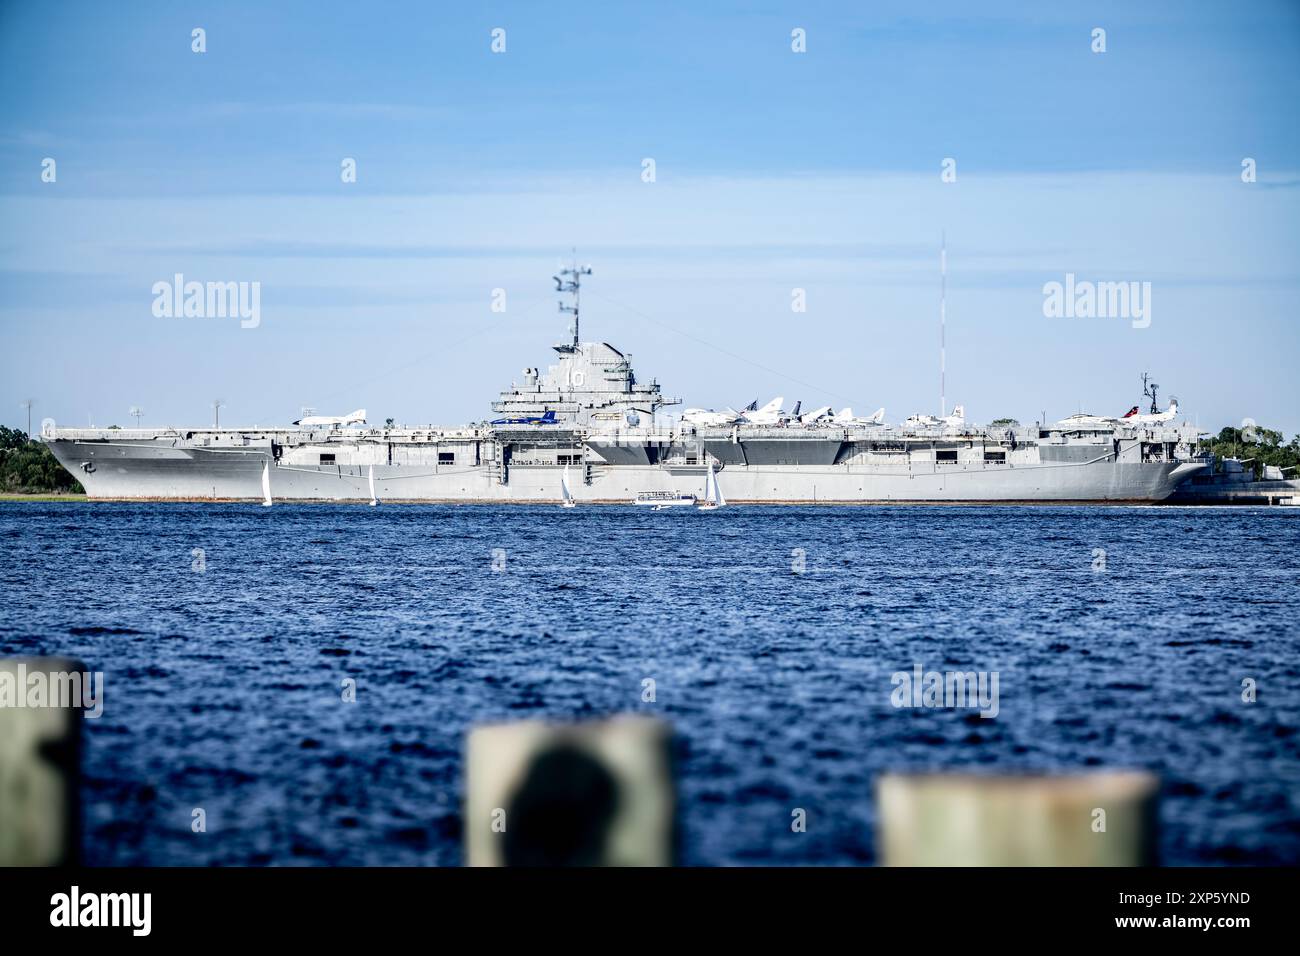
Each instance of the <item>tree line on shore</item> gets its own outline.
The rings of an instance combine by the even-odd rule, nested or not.
[[[61,466],[44,443],[30,439],[22,430],[0,426],[0,492],[14,494],[57,493],[84,494],[84,488],[68,471]]]
[[[1251,459],[1255,478],[1260,479],[1265,465],[1272,465],[1284,469],[1294,469],[1300,466],[1300,435],[1293,437],[1289,443],[1283,444],[1283,436],[1281,432],[1255,426],[1243,428],[1224,427],[1215,437],[1200,440],[1201,450],[1213,453],[1218,461],[1227,458]],[[1298,477],[1295,471],[1284,471],[1284,478]]]

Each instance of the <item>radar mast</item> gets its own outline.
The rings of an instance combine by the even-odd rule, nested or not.
[[[1153,382],[1149,382],[1149,374],[1144,372],[1142,376],[1143,384],[1143,396],[1151,399],[1150,414],[1159,414],[1159,409],[1157,395],[1159,385]]]
[[[572,297],[571,305],[562,300],[558,304],[558,311],[573,315],[572,331],[573,335],[572,344],[555,346],[557,350],[563,352],[577,352],[580,340],[580,294],[581,276],[593,274],[590,265],[578,266],[575,256],[571,267],[561,269],[558,275],[553,276],[557,292]]]

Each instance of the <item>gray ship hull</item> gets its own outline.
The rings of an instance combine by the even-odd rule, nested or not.
[[[230,432],[249,444],[223,448],[189,448],[173,439],[132,440],[125,435],[111,440],[52,437],[46,439],[58,460],[83,483],[90,498],[140,500],[262,500],[264,467],[272,500],[369,501],[372,469],[376,496],[383,501],[559,503],[563,465],[555,460],[501,463],[502,453],[490,454],[474,439],[474,457],[462,450],[459,463],[392,461],[393,452],[381,442],[360,442],[351,446],[327,445],[341,461],[324,465],[297,461],[268,437],[250,438],[247,433]],[[1186,478],[1204,468],[1202,463],[1178,461],[1116,461],[1109,457],[1075,462],[986,463],[982,462],[830,463],[841,443],[824,441],[805,452],[823,462],[755,464],[735,460],[718,462],[718,483],[731,503],[1024,502],[1158,502],[1168,497]],[[596,444],[585,453],[575,448],[571,490],[578,503],[627,503],[644,491],[705,495],[706,466],[672,459],[651,464],[653,444],[618,456]]]

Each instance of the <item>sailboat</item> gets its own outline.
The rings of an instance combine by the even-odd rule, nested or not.
[[[369,505],[373,507],[378,505],[379,501],[376,494],[374,470],[373,464],[370,464],[368,474],[368,479],[370,495],[370,500]]]
[[[718,483],[712,460],[710,460],[706,477],[705,499],[697,505],[697,509],[703,511],[710,511],[725,507],[726,503]]]
[[[562,494],[563,500],[562,507],[568,508],[572,508],[576,507],[576,502],[573,497],[570,486],[569,479],[569,466],[567,463],[564,467],[561,478]]]
[[[264,463],[261,481],[263,496],[262,507],[270,507],[273,503],[270,488],[269,465],[269,460]]]

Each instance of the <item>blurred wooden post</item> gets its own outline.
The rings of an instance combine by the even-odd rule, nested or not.
[[[45,674],[49,690],[56,684],[48,678],[55,674],[85,674],[85,667],[74,659],[48,658],[0,658],[0,778],[0,866],[53,866],[78,864],[80,857],[80,753],[82,710],[74,706],[16,706],[16,701],[27,701],[27,686],[19,686],[20,675]],[[50,696],[46,703],[61,703]],[[22,695],[7,698],[5,693]]]
[[[469,866],[547,865],[668,866],[673,863],[675,798],[672,773],[671,728],[661,720],[622,715],[613,719],[566,724],[532,720],[473,728],[468,736],[466,769],[465,858]]]
[[[1158,780],[1149,772],[1117,772],[1054,776],[987,776],[971,774],[885,774],[877,783],[879,857],[884,866],[1138,866],[1155,864]]]

